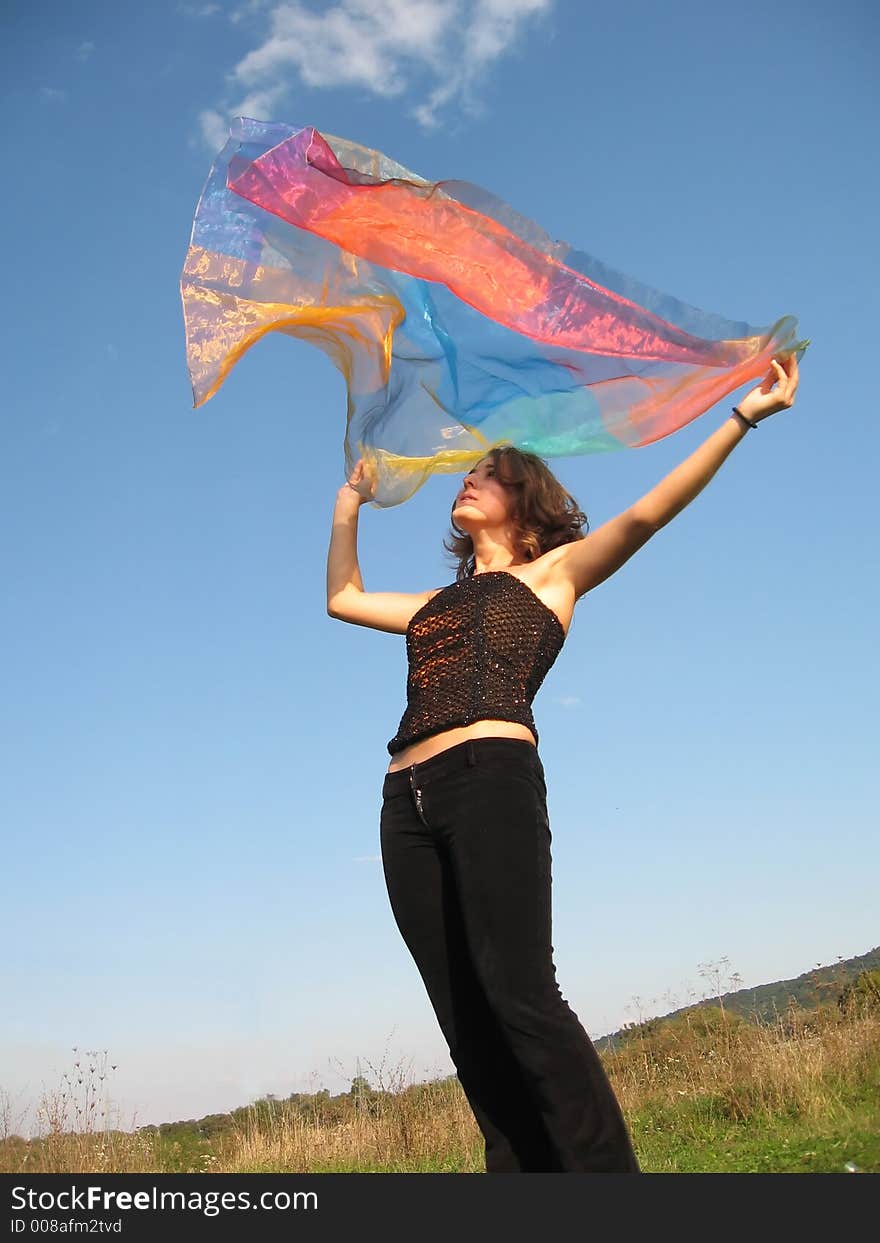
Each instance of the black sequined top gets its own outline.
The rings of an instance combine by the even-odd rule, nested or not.
[[[531,707],[535,695],[563,646],[566,636],[558,617],[521,579],[507,571],[489,571],[455,582],[443,589],[414,614],[405,633],[408,659],[407,705],[395,737],[387,745],[392,756],[414,742],[446,729],[468,725],[480,719],[515,721],[528,727],[539,742]]]

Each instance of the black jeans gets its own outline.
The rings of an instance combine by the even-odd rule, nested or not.
[[[380,831],[383,868],[395,921],[423,979],[461,1083],[485,1139],[486,1172],[641,1172],[620,1107],[596,1050],[557,984],[551,944],[551,841],[543,766],[535,746],[524,740],[490,736],[460,743],[418,764],[385,775]]]

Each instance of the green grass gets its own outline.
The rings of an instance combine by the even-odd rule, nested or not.
[[[738,1123],[706,1116],[705,1110],[688,1109],[684,1105],[669,1111],[640,1110],[631,1120],[640,1163],[645,1172],[688,1173],[845,1173],[848,1161],[861,1172],[880,1173],[880,1108],[876,1092],[873,1097],[852,1102],[832,1116],[816,1120],[784,1116],[752,1118]]]

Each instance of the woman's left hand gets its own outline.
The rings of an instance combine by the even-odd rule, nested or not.
[[[771,360],[771,367],[761,384],[752,390],[737,404],[738,408],[745,417],[756,423],[781,410],[791,408],[794,403],[799,377],[796,353],[792,353],[782,366],[775,358]]]

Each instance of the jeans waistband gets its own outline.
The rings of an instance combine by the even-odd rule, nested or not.
[[[467,740],[452,746],[425,760],[392,772],[386,772],[382,794],[391,794],[400,788],[410,786],[416,778],[419,782],[443,776],[462,768],[476,765],[488,758],[507,755],[513,763],[532,762],[543,775],[543,767],[536,745],[523,739],[500,737],[485,737]]]

